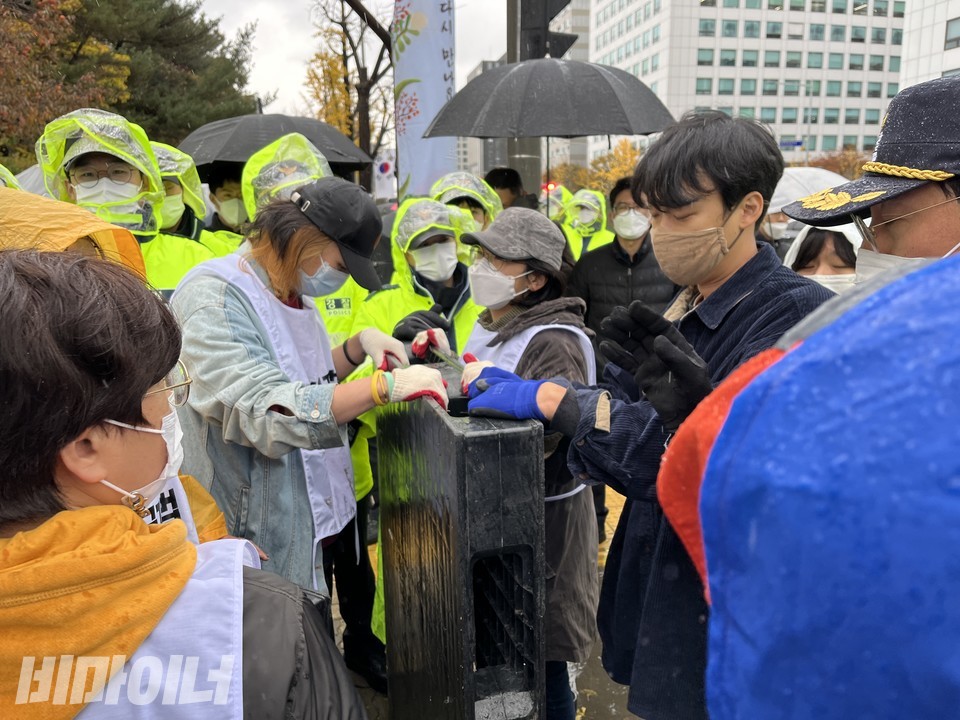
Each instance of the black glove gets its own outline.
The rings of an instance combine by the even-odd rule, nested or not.
[[[437,327],[447,333],[450,329],[450,323],[437,311],[441,309],[439,305],[435,305],[431,310],[416,311],[401,319],[395,326],[392,333],[393,337],[404,342],[412,342],[419,332]]]
[[[660,314],[640,301],[635,301],[628,307],[618,307],[602,321],[599,334],[601,341],[599,346],[602,354],[610,361],[631,373],[635,373],[641,363],[653,353],[653,341],[659,335],[664,335],[676,345],[686,341],[677,328]]]
[[[629,308],[618,308],[601,323],[601,352],[612,362],[633,374],[641,391],[657,412],[666,430],[673,433],[705,396],[713,390],[707,365],[675,326],[653,310],[637,300]]]
[[[697,406],[713,389],[706,363],[684,339],[680,345],[671,342],[664,334],[655,338],[653,345],[654,353],[641,363],[635,374],[638,385],[646,398],[656,410],[667,432],[675,432],[680,425]]]

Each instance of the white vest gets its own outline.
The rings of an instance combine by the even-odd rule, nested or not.
[[[78,715],[81,720],[121,719],[156,720],[243,720],[242,660],[243,602],[242,569],[244,565],[259,568],[259,559],[253,546],[245,540],[219,540],[197,546],[197,565],[182,591],[143,643]],[[115,673],[115,659],[111,659],[110,673]]]
[[[280,369],[293,381],[307,384],[337,381],[329,340],[318,311],[312,303],[306,303],[303,309],[292,308],[279,301],[254,272],[242,255],[234,254],[206,262],[196,267],[181,281],[181,285],[190,277],[215,274],[241,291],[248,299],[264,328]],[[324,538],[335,535],[349,523],[356,513],[353,472],[349,446],[328,449],[300,449],[314,526],[313,565],[318,566],[320,541]]]
[[[505,341],[491,347],[489,343],[496,337],[498,331],[485,329],[478,323],[474,328],[464,352],[472,353],[479,361],[489,361],[502,370],[514,372],[523,354],[532,338],[541,332],[548,330],[561,330],[573,333],[577,338],[586,362],[587,384],[592,386],[596,384],[596,366],[594,349],[589,337],[580,329],[569,325],[553,324],[532,326]],[[587,486],[579,483],[572,491],[559,495],[544,497],[546,503],[573,497]]]
[[[587,373],[586,384],[593,386],[596,382],[596,361],[592,343],[583,331],[573,326],[558,324],[550,324],[533,326],[503,342],[491,347],[489,345],[497,335],[498,331],[485,329],[478,323],[474,328],[464,351],[473,354],[478,360],[491,362],[497,367],[510,372],[514,372],[527,346],[534,336],[546,330],[560,330],[573,333],[577,338],[583,352],[587,365]]]

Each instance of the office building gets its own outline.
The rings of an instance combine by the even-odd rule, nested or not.
[[[802,163],[817,155],[849,148],[864,152],[872,151],[879,134],[881,118],[890,99],[899,91],[904,30],[905,0],[602,0],[593,4],[590,21],[591,61],[626,69],[647,84],[677,118],[688,109],[715,108],[733,115],[751,116],[771,126],[788,163]],[[591,138],[591,157],[606,151],[606,138]],[[937,5],[960,5],[960,0]]]

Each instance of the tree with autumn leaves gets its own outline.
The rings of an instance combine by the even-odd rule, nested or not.
[[[583,188],[597,190],[606,194],[621,177],[632,175],[639,161],[642,152],[624,137],[610,151],[594,159],[589,168],[569,163],[564,163],[550,169],[550,179],[563,185],[573,192]],[[544,175],[544,183],[549,179]]]
[[[0,3],[0,129],[0,162],[18,171],[35,162],[33,147],[47,122],[80,107],[96,107],[116,112],[143,126],[151,139],[175,144],[200,125],[213,120],[256,111],[256,98],[245,92],[253,28],[248,26],[230,41],[221,34],[218,21],[204,16],[197,0],[19,0]]]
[[[305,87],[306,99],[316,117],[333,126],[355,141],[362,150],[375,157],[393,126],[393,95],[390,47],[371,31],[370,24],[343,0],[317,0],[314,7],[318,17],[316,37],[319,47],[308,65]],[[361,177],[360,184],[370,188],[372,172],[368,169]]]

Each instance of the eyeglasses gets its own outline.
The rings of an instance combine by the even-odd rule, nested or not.
[[[614,207],[614,214],[618,215],[630,211],[639,211],[640,207],[634,204],[621,203],[617,203]]]
[[[114,163],[107,165],[105,170],[90,166],[82,167],[70,173],[70,179],[76,185],[86,188],[94,187],[99,182],[100,178],[105,177],[115,184],[125,184],[130,182],[135,169],[127,164]]]
[[[865,219],[855,215],[853,217],[853,222],[864,241],[869,243],[875,251],[880,252],[877,242],[875,233],[876,229],[919,213],[942,205],[960,200],[960,197],[954,197],[904,214],[897,217],[875,224],[867,225]]]
[[[500,271],[504,265],[510,261],[497,257],[484,248],[478,245],[475,245],[471,247],[470,253],[472,261],[476,262],[484,258],[496,270]]]
[[[175,407],[181,407],[185,405],[189,396],[189,391],[192,381],[182,361],[178,361],[172,370],[168,373],[164,379],[164,387],[159,389],[149,391],[144,395],[147,396],[162,392],[168,392],[171,404]]]

